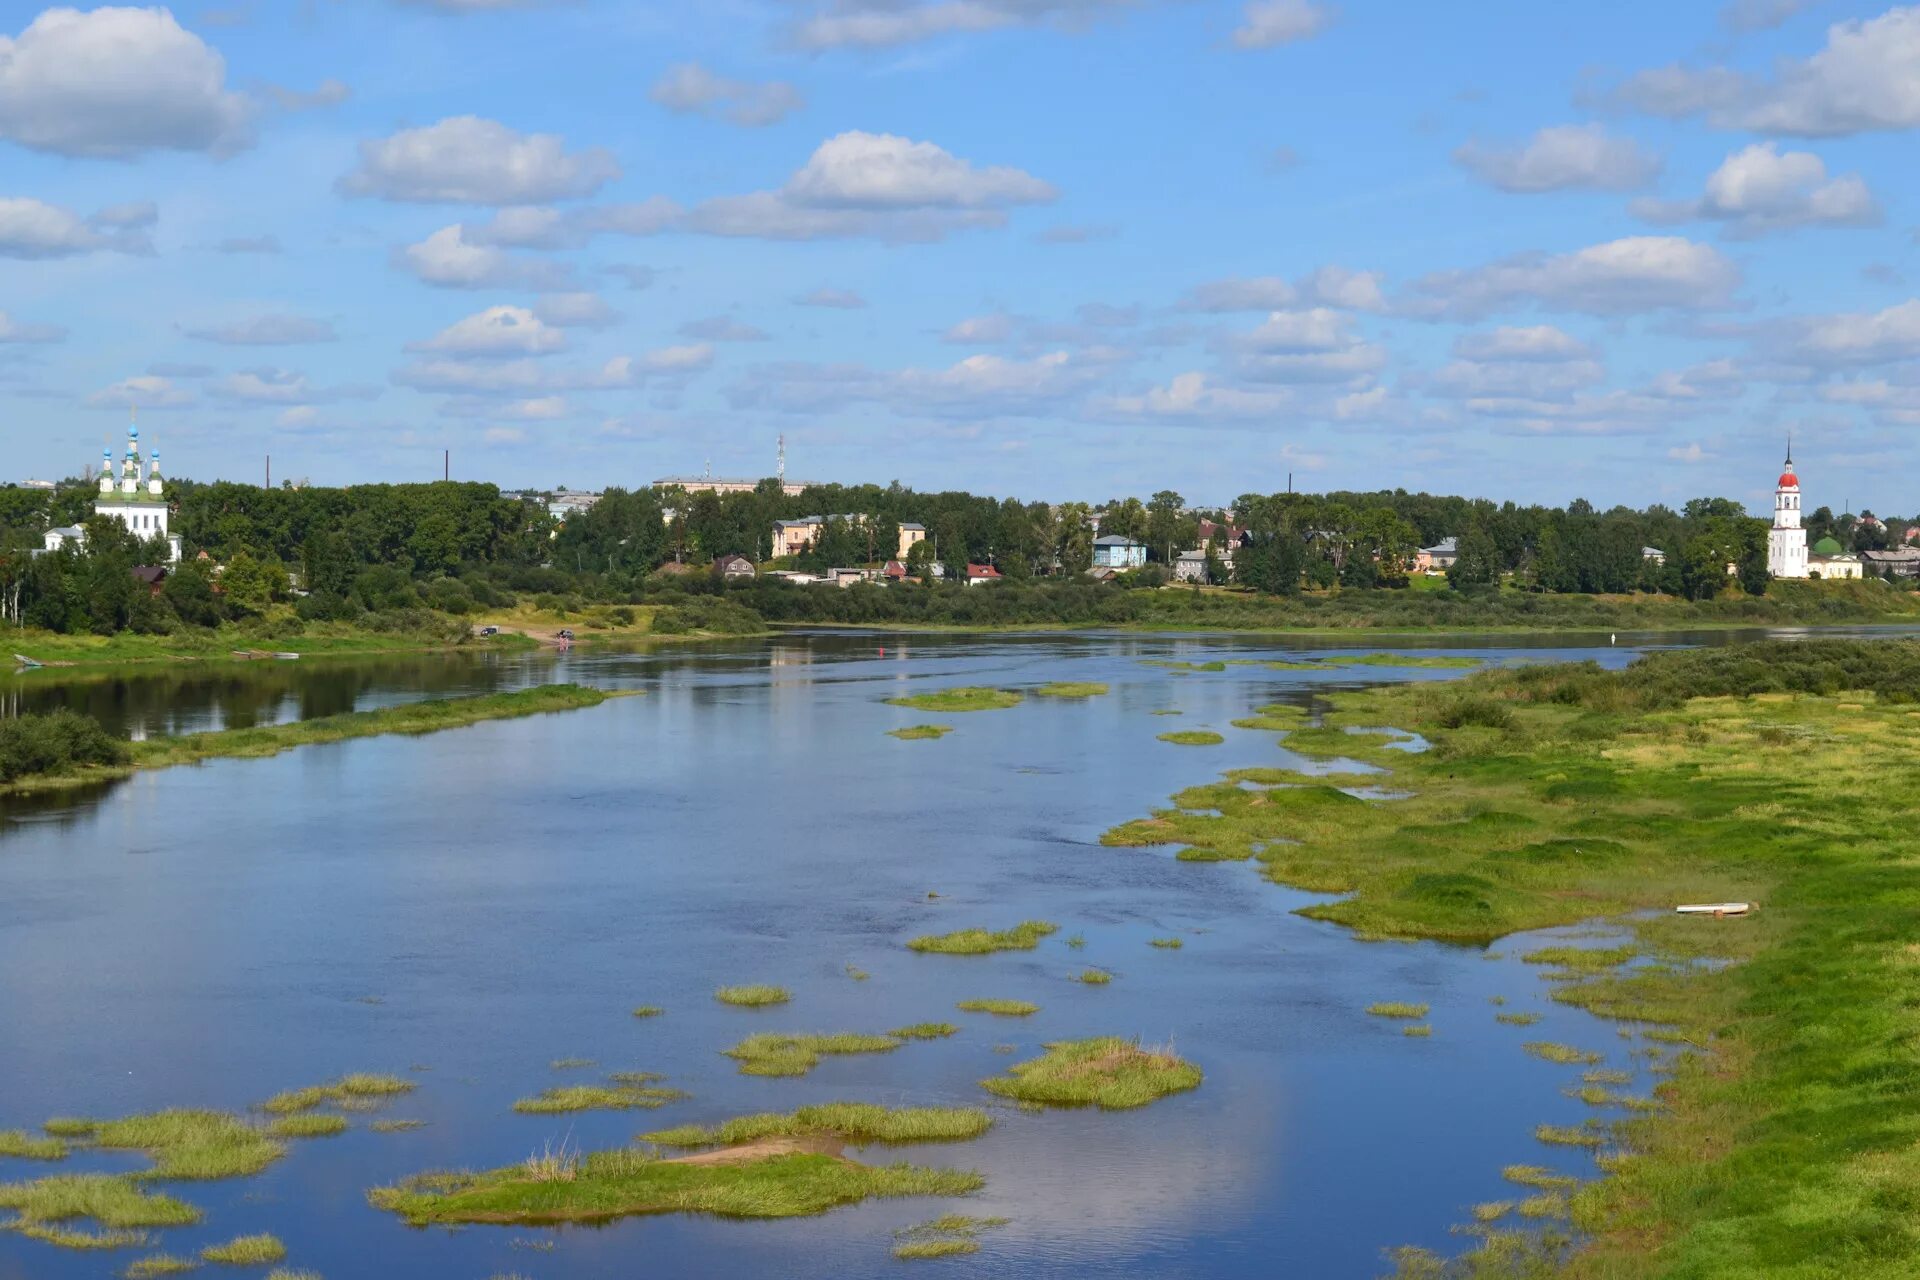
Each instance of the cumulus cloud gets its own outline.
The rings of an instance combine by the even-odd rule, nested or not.
[[[1485,332],[1462,334],[1454,343],[1454,355],[1461,359],[1475,361],[1556,361],[1587,359],[1593,354],[1588,346],[1551,324],[1525,327],[1501,327]]]
[[[532,421],[549,421],[563,418],[571,411],[569,403],[563,395],[548,395],[504,403],[488,399],[450,398],[441,405],[439,411],[442,416],[465,418],[482,417],[497,420]]]
[[[1799,318],[1760,338],[1763,349],[1781,357],[1819,367],[1871,365],[1920,358],[1920,299],[1913,299],[1877,312],[1836,314]]]
[[[649,91],[652,101],[679,113],[697,114],[747,127],[772,125],[804,106],[804,97],[794,85],[779,81],[756,83],[721,77],[697,63],[685,63],[669,68]]]
[[[1137,6],[1138,0],[829,0],[798,20],[788,33],[788,42],[801,49],[816,51],[840,48],[873,49],[895,47],[944,36],[985,32],[1008,27],[1050,24],[1069,27]]]
[[[935,418],[960,419],[1031,416],[1056,411],[1064,402],[1081,397],[1107,366],[1097,358],[1055,351],[1024,360],[979,353],[944,368],[879,370],[853,364],[831,365],[786,364],[757,367],[727,392],[735,408],[762,408],[790,412],[817,412],[859,403],[880,403],[899,413]]]
[[[125,379],[89,394],[84,402],[90,407],[120,409],[168,409],[184,407],[196,402],[192,392],[176,386],[165,377],[154,375],[140,375]]]
[[[247,144],[251,106],[244,96],[226,89],[224,59],[197,36],[181,28],[166,8],[105,7],[86,12],[64,7],[44,10],[16,37],[0,36],[0,136],[31,149],[70,156],[128,158],[159,149],[227,153]]]
[[[1140,395],[1110,397],[1098,403],[1096,409],[1120,416],[1211,421],[1269,418],[1292,405],[1295,393],[1285,389],[1264,388],[1246,389],[1221,385],[1205,373],[1194,371],[1176,375],[1167,385],[1152,387]]]
[[[1501,360],[1456,359],[1440,369],[1432,378],[1432,389],[1440,395],[1461,398],[1508,397],[1544,401],[1563,397],[1605,381],[1605,371],[1599,362],[1589,359],[1539,360],[1535,359]]]
[[[1534,193],[1577,189],[1615,191],[1639,189],[1652,180],[1662,168],[1660,159],[1642,150],[1633,139],[1611,136],[1600,125],[1567,125],[1543,128],[1518,147],[1489,146],[1473,140],[1454,151],[1455,161],[1490,185],[1507,192]]]
[[[360,163],[336,184],[343,194],[407,202],[524,205],[590,195],[621,172],[611,153],[600,147],[569,153],[561,136],[550,134],[522,134],[494,120],[469,115],[447,118],[433,125],[402,130],[388,137],[359,143]]]
[[[1770,79],[1719,66],[1696,69],[1677,65],[1640,72],[1614,90],[1615,101],[1637,110],[1675,118],[1703,116],[1715,127],[1800,136],[1841,136],[1871,131],[1908,129],[1920,124],[1920,6],[1894,8],[1876,18],[1842,21],[1828,28],[1825,48],[1807,59],[1781,59]]]
[[[67,331],[59,326],[43,324],[27,324],[16,321],[4,311],[0,311],[0,344],[41,344],[61,342],[67,335]]]
[[[558,367],[530,358],[495,361],[482,361],[453,358],[432,358],[411,363],[394,372],[393,382],[425,391],[445,391],[473,395],[537,396],[566,391],[612,390],[637,387],[655,376],[688,376],[712,365],[713,347],[704,344],[660,349],[638,357],[616,356],[598,367]]]
[[[1232,34],[1233,43],[1241,49],[1263,49],[1312,37],[1323,31],[1332,22],[1334,14],[1330,7],[1307,0],[1252,0],[1244,9],[1242,24]]]
[[[1386,352],[1381,346],[1360,339],[1347,316],[1331,308],[1317,307],[1303,310],[1273,312],[1253,331],[1228,337],[1219,344],[1230,357],[1237,375],[1249,381],[1286,383],[1349,382],[1369,377],[1386,364]]]
[[[1386,310],[1386,301],[1382,290],[1383,278],[1379,272],[1351,270],[1337,265],[1328,265],[1317,269],[1298,284],[1302,300],[1327,306],[1370,312]]]
[[[398,248],[393,252],[393,265],[430,285],[446,288],[526,287],[540,289],[559,289],[567,284],[569,272],[560,264],[514,257],[499,248],[467,240],[464,224],[455,224],[436,231],[419,243]]]
[[[564,350],[567,344],[565,335],[556,327],[548,325],[528,308],[506,305],[487,308],[452,324],[431,339],[408,344],[408,350],[467,357],[506,357],[544,355]]]
[[[137,206],[118,206],[102,211],[108,218],[83,219],[72,211],[29,197],[0,197],[0,257],[31,259],[57,258],[105,250],[133,253],[151,252],[151,242],[143,231],[144,221],[127,227],[113,220],[115,216],[125,217],[125,211]]]
[[[1773,142],[1754,144],[1730,155],[1707,180],[1703,196],[1686,201],[1641,200],[1633,203],[1632,212],[1646,220],[1663,223],[1710,219],[1724,224],[1729,237],[1748,238],[1800,227],[1859,227],[1880,225],[1882,212],[1864,181],[1856,174],[1829,179],[1826,165],[1819,156],[1806,152],[1780,152]]]
[[[1330,265],[1322,267],[1295,283],[1276,276],[1232,277],[1204,283],[1189,290],[1177,305],[1183,310],[1212,313],[1280,310],[1299,303],[1365,311],[1383,311],[1386,307],[1380,274]]]
[[[943,334],[943,342],[964,345],[994,345],[1010,341],[1015,331],[1015,319],[1004,313],[996,312],[962,320],[949,327]]]
[[[588,291],[569,291],[541,295],[535,302],[532,309],[535,315],[546,324],[564,328],[603,328],[618,322],[622,318],[598,294]]]
[[[1508,309],[1529,306],[1599,315],[1621,315],[1669,309],[1708,309],[1725,306],[1742,279],[1738,267],[1715,248],[1678,237],[1627,237],[1558,255],[1522,254],[1470,270],[1435,272],[1415,281],[1397,306],[1405,314],[1427,319],[1470,319]]]
[[[864,297],[855,291],[825,287],[820,287],[792,299],[794,305],[835,309],[862,309],[868,305]]]
[[[681,336],[708,342],[758,342],[768,340],[769,335],[757,327],[740,322],[726,315],[717,315],[683,323],[677,330]]]
[[[186,330],[187,336],[198,340],[227,345],[254,346],[316,344],[336,341],[338,336],[331,321],[285,314],[263,314],[220,325]]]

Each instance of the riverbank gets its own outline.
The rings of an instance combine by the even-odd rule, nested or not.
[[[503,693],[431,700],[263,727],[217,731],[128,743],[126,763],[77,767],[25,776],[0,784],[0,797],[76,789],[126,777],[136,772],[219,758],[267,757],[296,747],[388,734],[425,734],[487,721],[593,707],[616,697],[638,696],[638,691],[612,692],[571,684],[554,684]]]
[[[1110,846],[1174,846],[1187,861],[1254,860],[1272,880],[1345,897],[1303,912],[1377,938],[1425,938],[1480,945],[1517,931],[1607,917],[1633,933],[1632,945],[1577,957],[1540,955],[1556,1000],[1614,1018],[1663,1078],[1653,1099],[1621,1099],[1594,1084],[1573,1094],[1597,1109],[1577,1141],[1600,1148],[1604,1174],[1509,1228],[1498,1205],[1465,1230],[1481,1239],[1460,1273],[1495,1280],[1554,1275],[1613,1280],[1670,1275],[1757,1278],[1822,1274],[1881,1280],[1920,1274],[1920,1241],[1911,1230],[1912,1188],[1920,1178],[1920,1061],[1913,1049],[1920,1022],[1909,997],[1920,947],[1920,851],[1910,833],[1908,797],[1920,760],[1911,738],[1920,690],[1920,643],[1813,641],[1655,655],[1618,674],[1583,665],[1495,670],[1460,680],[1337,695],[1319,724],[1294,707],[1266,707],[1239,727],[1283,732],[1289,749],[1388,769],[1363,781],[1412,794],[1371,804],[1336,788],[1364,780],[1250,768],[1175,796],[1173,806],[1107,833]],[[1678,902],[1760,902],[1745,918],[1677,917]],[[1400,1255],[1400,1275],[1423,1280],[1457,1273],[1417,1249]],[[1413,754],[1402,737],[1364,729],[1386,725],[1424,735],[1432,748]],[[1542,1142],[1570,1136],[1544,1127]]]

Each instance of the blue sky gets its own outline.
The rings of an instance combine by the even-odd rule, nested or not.
[[[1789,430],[1810,502],[1912,514],[1913,443],[1920,432],[1919,8],[1820,0],[1432,5],[1374,0],[705,0],[696,6],[601,0],[219,0],[175,8],[5,9],[0,21],[0,427],[8,479],[71,474],[120,434],[132,404],[173,472],[203,478],[306,477],[318,483],[435,478],[448,448],[456,475],[513,485],[634,486],[671,473],[767,474],[783,432],[794,477],[1069,499],[1173,489],[1220,504],[1253,489],[1407,487],[1529,501],[1649,504],[1715,492],[1763,508]]]

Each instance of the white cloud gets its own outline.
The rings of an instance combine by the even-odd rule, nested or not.
[[[468,241],[463,224],[455,224],[436,231],[420,243],[395,249],[392,264],[428,284],[440,287],[471,289],[496,287],[561,288],[566,285],[569,272],[561,264],[517,258],[497,248]]]
[[[1110,397],[1096,407],[1120,416],[1171,419],[1223,420],[1254,418],[1270,418],[1293,404],[1294,392],[1263,387],[1251,390],[1219,385],[1205,373],[1194,371],[1177,375],[1165,386],[1152,388],[1140,395]]]
[[[1244,349],[1266,352],[1294,352],[1335,350],[1349,345],[1352,340],[1346,319],[1334,310],[1322,307],[1299,311],[1275,311],[1257,328],[1236,341]]]
[[[560,330],[545,323],[528,308],[499,304],[466,317],[443,330],[431,339],[409,344],[408,350],[444,353],[448,355],[495,357],[542,355],[564,350],[568,343]]]
[[[444,417],[481,417],[499,420],[528,421],[553,421],[564,417],[572,410],[564,395],[550,395],[502,403],[496,400],[452,398],[442,404],[439,411]]]
[[[1840,136],[1876,130],[1900,130],[1920,125],[1920,7],[1896,7],[1877,17],[1839,22],[1828,28],[1826,47],[1808,59],[1781,59],[1771,79],[1753,77],[1726,67],[1694,69],[1676,65],[1642,72],[1625,81],[1613,94],[1617,101],[1635,109],[1671,117],[1704,116],[1717,127],[1802,136]]]
[[[1481,333],[1462,334],[1454,343],[1454,354],[1465,361],[1558,361],[1591,358],[1592,352],[1588,346],[1551,324],[1525,327],[1501,327]]]
[[[1328,306],[1375,313],[1387,309],[1382,289],[1383,276],[1377,272],[1352,270],[1336,265],[1328,265],[1319,268],[1299,283],[1302,299]]]
[[[1350,382],[1369,377],[1386,364],[1386,350],[1357,337],[1345,315],[1327,307],[1295,311],[1275,311],[1255,330],[1224,339],[1219,345],[1231,356],[1238,376],[1253,381],[1283,383]]]
[[[1214,313],[1281,309],[1291,305],[1296,297],[1296,291],[1291,283],[1279,276],[1235,277],[1204,283],[1189,290],[1180,303],[1181,309]]]
[[[182,29],[166,8],[103,7],[88,12],[62,7],[44,10],[16,37],[0,36],[0,136],[31,149],[72,156],[127,158],[155,150],[229,152],[247,144],[251,105],[243,95],[226,90],[224,58],[195,35]]]
[[[598,294],[587,291],[570,291],[542,295],[536,299],[532,308],[535,315],[547,324],[565,328],[603,328],[618,322],[622,318]]]
[[[1307,0],[1253,0],[1245,6],[1242,25],[1233,32],[1232,42],[1241,49],[1263,49],[1312,37],[1326,29],[1335,15],[1330,7]]]
[[[1730,155],[1708,179],[1702,197],[1685,201],[1640,200],[1633,203],[1632,212],[1650,221],[1666,223],[1700,219],[1723,222],[1730,237],[1747,238],[1798,227],[1856,227],[1880,225],[1881,211],[1864,181],[1855,174],[1829,179],[1822,158],[1807,152],[1780,152],[1773,142],[1754,144]]]
[[[992,345],[1007,342],[1012,338],[1015,326],[1013,318],[1005,313],[996,312],[980,316],[967,318],[949,327],[943,335],[943,341],[954,344],[971,345]]]
[[[599,367],[560,368],[531,358],[486,362],[449,358],[418,360],[393,372],[393,382],[425,391],[445,391],[476,395],[503,395],[534,398],[563,391],[613,390],[636,387],[652,376],[685,376],[709,367],[714,359],[711,345],[662,348],[639,357],[616,356]]]
[[[125,379],[90,394],[85,402],[89,407],[123,409],[166,409],[184,407],[195,402],[191,391],[174,386],[166,377],[143,375]]]
[[[1662,166],[1659,158],[1643,151],[1633,139],[1611,136],[1600,125],[1568,125],[1543,128],[1520,147],[1489,147],[1474,140],[1455,150],[1453,159],[1484,181],[1506,192],[1535,193],[1575,189],[1621,191],[1642,188],[1658,174]]]
[[[1024,360],[980,353],[939,369],[874,370],[857,364],[827,365],[788,364],[758,367],[727,392],[735,408],[766,408],[789,412],[819,412],[858,403],[880,403],[898,413],[945,419],[971,419],[1030,416],[1056,411],[1066,401],[1079,398],[1107,366],[1102,360],[1055,351]]]
[[[590,195],[621,172],[611,153],[599,147],[568,154],[562,137],[552,134],[522,134],[498,122],[472,115],[447,118],[433,125],[402,130],[386,138],[360,142],[360,164],[336,184],[344,194],[410,202],[522,205]]]
[[[1920,299],[1913,299],[1874,313],[1847,313],[1803,318],[1791,324],[1785,341],[1779,344],[1781,354],[1816,366],[1865,365],[1920,358]]]
[[[1741,33],[1778,27],[1797,14],[1821,2],[1821,0],[1727,0],[1720,13],[1721,23],[1730,30]]]
[[[1377,418],[1387,406],[1389,395],[1385,386],[1376,386],[1368,390],[1350,393],[1337,398],[1334,405],[1335,418],[1345,421],[1362,421]]]
[[[1559,255],[1523,254],[1470,270],[1433,273],[1416,281],[1398,303],[1400,311],[1421,318],[1471,318],[1527,305],[1599,315],[1621,315],[1665,309],[1707,309],[1725,306],[1742,279],[1738,267],[1715,248],[1678,237],[1627,237]]]
[[[334,342],[338,336],[331,321],[283,314],[265,314],[211,327],[186,330],[187,336],[198,340],[228,345],[295,345]]]
[[[103,250],[137,253],[151,252],[151,241],[137,228],[118,228],[110,220],[103,231],[97,220],[84,220],[70,210],[28,197],[0,197],[0,257],[35,259],[57,258]]]
[[[467,238],[473,243],[501,247],[553,250],[582,248],[599,234],[649,236],[671,228],[685,212],[677,203],[659,196],[640,202],[603,205],[564,211],[549,207],[525,206],[503,208],[485,223],[468,229]]]
[[[1668,449],[1667,457],[1671,460],[1692,464],[1707,460],[1712,456],[1706,452],[1698,442],[1692,442],[1682,446],[1676,446]]]
[[[60,342],[66,337],[67,331],[60,326],[41,324],[24,324],[16,321],[4,311],[0,311],[0,344],[40,344]]]
[[[864,297],[855,291],[824,287],[820,287],[792,299],[794,305],[835,309],[862,309],[868,305]]]
[[[1676,401],[1692,401],[1739,398],[1745,391],[1746,372],[1735,361],[1723,358],[1698,364],[1681,370],[1660,372],[1642,393],[1649,396]]]
[[[726,315],[718,315],[683,323],[678,330],[681,336],[708,342],[755,342],[766,341],[769,335],[757,327],[740,322]]]
[[[653,101],[675,112],[699,114],[750,128],[771,125],[804,106],[804,98],[794,85],[779,81],[755,83],[721,77],[697,63],[682,63],[668,69],[649,91]]]
[[[209,383],[208,390],[217,399],[252,404],[308,404],[346,399],[367,399],[379,394],[375,389],[355,386],[317,387],[302,373],[268,367],[240,371]]]
[[[1566,397],[1577,391],[1597,385],[1605,380],[1605,371],[1597,361],[1580,359],[1548,361],[1532,360],[1503,360],[1485,361],[1457,359],[1444,366],[1433,376],[1433,388],[1441,395],[1460,398],[1517,397],[1543,401]]]
[[[798,21],[789,33],[789,42],[800,49],[816,51],[839,48],[877,49],[899,46],[944,36],[979,33],[1009,27],[1051,23],[1070,27],[1134,7],[1139,0],[834,0]]]

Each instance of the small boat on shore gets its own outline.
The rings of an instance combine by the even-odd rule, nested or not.
[[[23,669],[40,669],[45,665],[41,662],[21,654],[14,654],[14,660]]]
[[[297,652],[282,651],[284,652],[276,652],[272,655],[274,659],[284,661],[290,661],[297,660],[302,656]]]
[[[1723,902],[1703,904],[1684,904],[1676,906],[1675,913],[1689,915],[1710,915],[1715,917],[1740,916],[1750,913],[1753,904],[1745,902]]]

